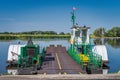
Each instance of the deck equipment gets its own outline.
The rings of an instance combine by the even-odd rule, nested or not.
[[[45,56],[45,52],[44,47],[41,52],[40,54],[39,48],[40,49],[38,44],[33,44],[32,40],[31,39],[29,40],[28,41],[27,45],[19,45],[21,44],[15,45],[11,45],[9,46],[8,55],[8,60],[6,61],[10,64],[6,67],[9,69],[12,68],[16,68],[18,71],[17,75],[18,74],[31,74],[32,72],[36,72],[38,68],[39,69],[40,69],[42,62],[43,57]]]

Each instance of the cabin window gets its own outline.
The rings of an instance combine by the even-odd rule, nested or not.
[[[80,30],[79,30],[75,32],[75,36],[78,37],[80,36]]]

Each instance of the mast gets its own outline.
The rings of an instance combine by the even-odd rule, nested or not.
[[[72,16],[71,17],[73,25],[74,27],[75,23],[75,17],[76,19],[75,12],[76,8],[74,7],[73,6],[73,11],[71,12]]]

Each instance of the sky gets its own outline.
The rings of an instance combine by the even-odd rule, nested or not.
[[[70,12],[72,12],[72,8],[75,7],[78,9],[75,12],[76,19],[76,23],[80,26],[84,26],[85,25],[91,27],[90,33],[91,32],[93,32],[96,28],[103,27],[106,29],[110,29],[114,26],[120,26],[120,0],[0,0],[0,32],[15,32],[34,31],[39,31],[37,30],[46,31],[50,31],[63,32],[68,33],[66,32],[71,32],[71,30],[70,28],[72,27],[71,16]]]

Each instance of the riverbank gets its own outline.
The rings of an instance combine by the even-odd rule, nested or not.
[[[71,36],[66,34],[63,35],[59,34],[51,35],[53,34],[35,34],[37,35],[33,34],[0,34],[0,40],[10,40],[19,39],[23,39],[23,40],[31,38],[35,39],[39,38],[43,38],[47,39],[48,37],[48,39],[61,38],[66,38],[70,39]],[[120,39],[120,37],[100,37],[90,36],[90,38],[106,38],[110,39],[113,38]]]
[[[111,39],[111,38],[120,39],[120,37],[98,37],[92,36],[89,38],[100,38]]]
[[[47,75],[45,74],[41,75],[37,74],[39,75],[4,75],[0,76],[0,80],[89,80],[87,79],[92,80],[96,80],[97,79],[104,80],[108,80],[112,79],[113,80],[120,79],[120,74],[105,74],[107,75],[99,74],[90,74],[92,75],[84,74],[65,74],[61,75],[63,74],[59,74],[51,75],[53,74]]]

